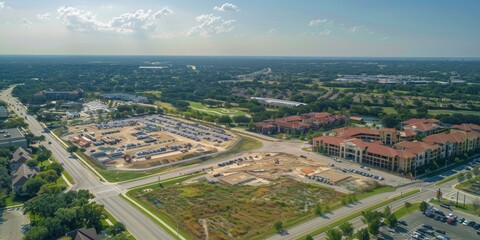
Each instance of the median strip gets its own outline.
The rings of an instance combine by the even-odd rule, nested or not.
[[[374,210],[398,200],[409,196],[414,194],[420,192],[420,189],[416,189],[402,195],[399,197],[392,198],[376,204],[363,210],[359,211],[356,212],[348,216],[338,220],[332,223],[322,227],[308,234],[309,235],[311,236],[315,236],[320,234],[328,230],[336,227],[357,217],[361,215],[361,212]],[[301,240],[305,239],[307,235],[302,236],[296,240]]]

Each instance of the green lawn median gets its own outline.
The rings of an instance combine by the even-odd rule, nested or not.
[[[366,209],[359,211],[356,212],[348,216],[338,220],[332,223],[322,227],[310,233],[299,238],[297,239],[299,240],[303,240],[305,239],[307,235],[314,236],[318,235],[328,230],[336,227],[357,217],[360,216],[362,211],[371,211],[386,205],[403,198],[407,197],[416,193],[420,192],[420,190],[419,189],[415,189],[400,196],[389,199],[376,204]]]

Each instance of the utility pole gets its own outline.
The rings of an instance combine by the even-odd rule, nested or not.
[[[457,191],[456,201],[456,205],[458,208],[458,203],[459,191]]]

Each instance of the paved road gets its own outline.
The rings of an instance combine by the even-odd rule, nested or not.
[[[17,240],[22,238],[23,234],[23,230],[29,227],[30,222],[27,216],[23,214],[21,206],[16,208],[0,209],[0,239],[5,240]]]
[[[69,158],[70,154],[49,134],[43,133],[43,126],[32,116],[27,116],[26,122],[29,124],[29,128],[32,133],[36,135],[44,135],[47,139],[42,144],[52,151],[53,156],[61,163],[74,180],[75,184],[72,189],[74,190],[83,189],[89,189],[95,195],[98,202],[104,205],[111,214],[126,225],[129,231],[138,239],[176,239],[171,236],[148,217],[120,197],[119,194],[122,191],[113,184],[101,182],[98,177],[91,172],[76,159]],[[11,88],[0,93],[0,98],[8,103],[13,105],[12,107],[17,115],[24,117],[26,114],[26,108],[17,101],[11,96]],[[46,144],[49,140],[52,144]]]

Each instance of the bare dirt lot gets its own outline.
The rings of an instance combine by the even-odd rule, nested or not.
[[[225,150],[239,139],[234,135],[221,129],[208,127],[191,122],[159,116],[155,116],[156,122],[152,122],[153,117],[143,118],[135,118],[119,121],[115,121],[99,124],[92,124],[69,127],[69,134],[62,137],[66,140],[69,140],[77,145],[86,149],[86,153],[98,161],[106,165],[119,168],[142,168],[164,164],[197,156],[203,154]]]
[[[212,181],[218,181],[230,185],[237,185],[241,184],[254,185],[262,185],[278,179],[284,177],[295,179],[299,181],[318,184],[331,187],[338,191],[347,193],[354,186],[356,190],[361,190],[374,184],[373,180],[348,172],[344,172],[336,167],[325,165],[313,160],[306,158],[284,153],[269,153],[251,152],[231,160],[220,163],[217,167],[209,171],[209,179]],[[244,173],[242,176],[237,173]]]

